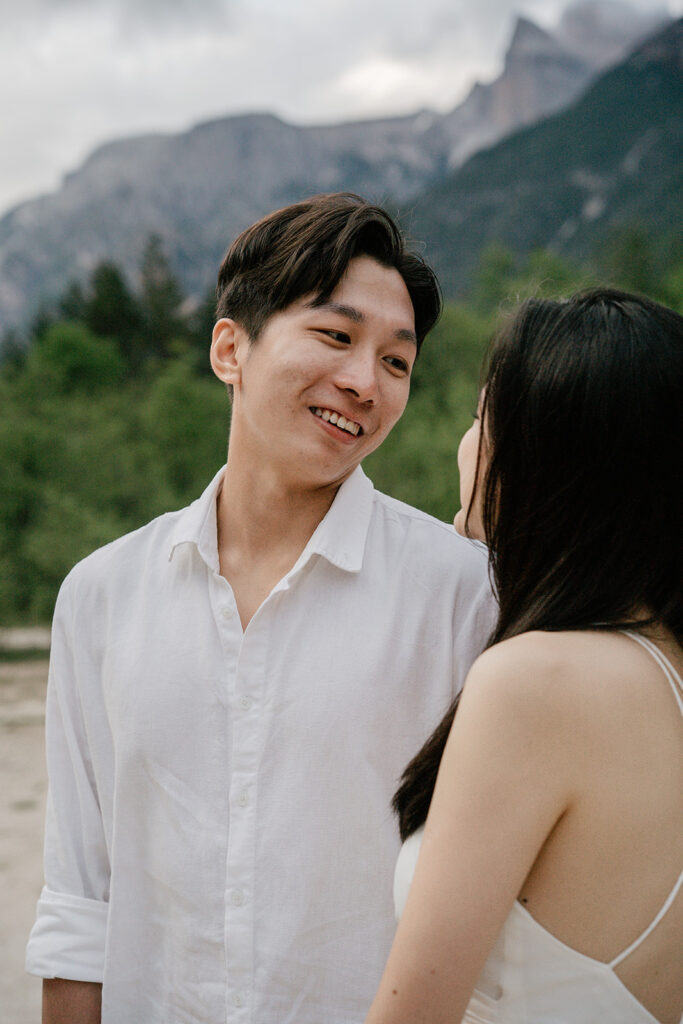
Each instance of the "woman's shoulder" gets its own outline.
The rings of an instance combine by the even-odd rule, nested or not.
[[[473,664],[465,682],[460,708],[479,722],[483,719],[495,722],[502,732],[545,734],[549,738],[557,729],[564,731],[567,721],[572,718],[582,701],[577,689],[582,686],[583,635],[533,631],[504,640],[485,650]]]
[[[478,670],[493,674],[536,673],[540,672],[544,675],[570,677],[577,674],[584,679],[587,669],[605,669],[612,665],[620,675],[625,664],[632,661],[641,662],[644,654],[646,662],[653,660],[626,632],[619,630],[595,630],[529,631],[503,640],[484,651],[476,663]]]
[[[592,663],[601,650],[603,637],[599,637],[596,645],[594,633],[573,631],[551,632],[538,630],[527,632],[502,640],[483,652],[472,667],[470,675],[474,679],[504,686],[515,682],[518,686],[530,689],[555,683],[567,683],[574,677],[580,679],[587,660]]]
[[[473,751],[484,742],[488,758],[503,771],[527,777],[531,765],[544,774],[551,791],[554,778],[559,797],[572,802],[588,790],[607,764],[613,769],[611,778],[622,778],[638,764],[650,763],[652,749],[676,749],[680,718],[673,695],[661,669],[649,653],[624,633],[596,631],[531,632],[500,642],[483,653],[470,669],[453,727],[452,747]]]
[[[661,669],[649,652],[621,631],[584,630],[580,631],[532,631],[504,640],[485,651],[472,666],[466,685],[493,693],[514,708],[533,700],[541,710],[579,713],[583,711],[612,713],[617,700],[623,713],[630,708],[638,714],[659,692],[666,701],[670,694]]]

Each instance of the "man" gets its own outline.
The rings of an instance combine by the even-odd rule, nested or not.
[[[62,587],[55,614],[47,712],[49,787],[45,883],[27,954],[27,970],[44,977],[44,1024],[126,1024],[359,1024],[373,997],[394,932],[390,884],[399,841],[389,802],[401,771],[440,717],[484,642],[492,612],[483,551],[426,515],[374,491],[358,464],[383,441],[404,410],[417,349],[441,310],[434,274],[406,246],[389,216],[359,198],[346,194],[317,197],[276,212],[241,234],[227,254],[219,275],[218,312],[211,352],[213,370],[231,391],[233,407],[227,464],[197,501],[97,551],[74,569]]]

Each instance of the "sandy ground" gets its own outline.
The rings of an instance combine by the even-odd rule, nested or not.
[[[2,911],[0,915],[0,1021],[4,1024],[37,1024],[40,1020],[41,984],[39,979],[26,975],[23,968],[25,945],[34,918],[36,901],[42,885],[42,840],[46,787],[44,752],[44,703],[47,673],[47,660],[20,662],[0,662],[0,891],[2,895]]]

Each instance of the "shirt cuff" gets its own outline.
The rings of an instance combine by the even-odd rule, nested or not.
[[[37,916],[29,938],[26,955],[26,972],[45,978],[53,978],[89,982],[102,982],[104,971],[104,956],[109,904],[105,902],[67,894],[57,893],[44,887],[37,905]]]

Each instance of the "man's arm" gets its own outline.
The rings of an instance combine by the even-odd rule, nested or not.
[[[42,1024],[101,1024],[101,984],[96,983],[73,981],[56,978],[43,980]]]
[[[498,608],[488,575],[488,552],[484,545],[474,541],[464,541],[460,567],[461,583],[453,609],[454,679],[453,696],[461,690],[468,672],[485,647],[497,621]]]
[[[26,970],[45,979],[69,979],[99,985],[104,977],[104,955],[107,925],[110,870],[102,806],[110,803],[108,762],[102,763],[102,750],[106,750],[107,736],[98,677],[98,666],[83,660],[84,639],[76,639],[84,628],[75,621],[70,588],[66,582],[60,591],[54,617],[46,710],[46,737],[48,780],[45,843],[45,884],[38,901],[36,919],[27,945]]]

